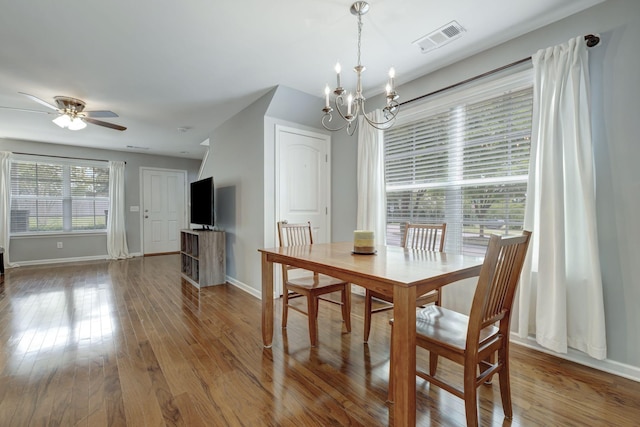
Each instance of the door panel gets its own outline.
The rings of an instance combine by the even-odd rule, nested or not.
[[[279,204],[278,220],[287,220],[291,223],[305,222],[310,221],[314,230],[314,242],[322,243],[329,241],[330,231],[329,211],[330,189],[330,183],[328,157],[329,148],[328,137],[322,134],[313,134],[294,129],[280,128],[278,141],[279,157],[278,169],[279,181]]]
[[[186,171],[180,171],[149,169],[143,169],[142,173],[143,189],[143,254],[175,252],[179,251],[179,230],[186,226],[185,213],[185,199]]]
[[[303,223],[310,221],[312,226],[314,243],[324,243],[330,241],[330,197],[331,193],[330,182],[330,137],[326,135],[282,126],[276,126],[276,209],[276,221],[285,220],[291,223]],[[280,269],[276,269],[274,292],[279,296],[282,292],[282,282]]]

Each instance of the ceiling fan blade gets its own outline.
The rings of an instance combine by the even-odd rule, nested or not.
[[[82,111],[85,116],[85,117],[104,118],[110,118],[119,117],[117,114],[111,111],[105,110],[101,110],[103,111]]]
[[[109,128],[121,131],[123,131],[127,129],[126,127],[115,124],[102,121],[87,117],[83,117],[82,120],[86,121],[85,122]]]
[[[53,112],[35,110],[9,107],[0,106],[0,108],[5,109],[19,111],[25,112],[29,112],[45,114],[57,114]]]
[[[34,101],[39,103],[51,109],[58,111],[58,108],[52,104],[37,97],[26,93],[20,92],[19,93],[28,97]]]

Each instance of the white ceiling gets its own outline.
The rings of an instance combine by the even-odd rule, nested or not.
[[[352,0],[109,0],[0,0],[0,106],[44,111],[48,109],[17,92],[29,93],[54,104],[53,97],[61,94],[85,100],[88,110],[112,110],[120,117],[106,120],[129,128],[123,132],[92,125],[81,131],[62,130],[50,121],[54,116],[0,108],[0,137],[127,151],[127,146],[148,147],[131,151],[201,159],[206,149],[200,145],[216,127],[275,86],[283,85],[322,97],[325,83],[335,84],[333,68],[338,59],[347,72],[356,62],[357,18],[349,13]],[[383,91],[389,66],[395,66],[398,85],[603,1],[599,0],[468,0],[446,1],[418,0],[370,0],[371,11],[363,17],[362,62],[367,68],[363,80],[365,92],[372,94]],[[467,30],[461,38],[423,55],[412,42],[452,21],[456,20]],[[343,86],[353,87],[352,77],[343,70]],[[318,121],[322,106],[319,99]]]

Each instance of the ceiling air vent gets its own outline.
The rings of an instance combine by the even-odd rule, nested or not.
[[[424,53],[440,47],[462,36],[462,33],[466,31],[456,20],[449,23],[412,43],[416,45],[420,48],[422,53]]]

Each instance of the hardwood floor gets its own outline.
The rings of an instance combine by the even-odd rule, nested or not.
[[[388,315],[374,316],[369,345],[362,344],[363,298],[354,295],[352,311],[353,333],[344,333],[339,309],[330,304],[320,304],[319,347],[310,349],[305,316],[291,311],[287,330],[275,329],[273,349],[262,349],[260,301],[229,284],[198,290],[180,279],[178,254],[117,261],[9,269],[0,288],[0,426],[151,426],[174,425],[199,426],[384,426],[393,419],[393,405],[386,405],[389,341]],[[640,384],[520,347],[512,344],[511,365],[514,420],[504,420],[497,382],[480,388],[480,423],[487,426],[625,426],[640,425]],[[461,400],[418,379],[418,424],[425,426],[464,426],[464,407]],[[442,362],[439,367],[449,375],[459,373],[458,367]],[[275,325],[279,325],[282,304],[277,300]],[[427,363],[427,358],[420,354],[419,363]]]

